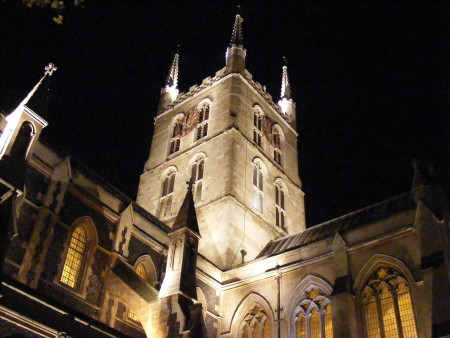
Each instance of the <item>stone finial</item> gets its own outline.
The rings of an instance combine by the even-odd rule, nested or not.
[[[284,98],[291,99],[291,87],[288,75],[287,65],[287,61],[286,57],[283,57],[284,63],[283,69],[282,72],[281,94],[281,98]]]

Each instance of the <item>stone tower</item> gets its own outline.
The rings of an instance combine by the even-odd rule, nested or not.
[[[155,127],[150,154],[140,179],[137,202],[172,227],[185,195],[185,181],[194,181],[193,191],[200,232],[202,236],[199,247],[200,254],[222,269],[226,269],[256,257],[269,240],[305,230],[304,195],[301,189],[298,166],[297,136],[295,118],[295,104],[291,97],[287,66],[283,67],[282,92],[279,104],[275,103],[262,85],[252,79],[252,75],[245,69],[246,51],[243,44],[242,17],[237,14],[234,25],[231,40],[226,52],[226,65],[212,77],[205,78],[201,84],[192,86],[187,93],[178,93],[179,53],[175,54],[165,86],[161,92],[161,100],[155,119]]]

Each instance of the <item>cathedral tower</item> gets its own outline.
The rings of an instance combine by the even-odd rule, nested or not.
[[[178,93],[177,80],[179,57],[177,53],[170,69],[168,80],[161,94],[161,103],[155,119],[155,127],[150,154],[140,179],[137,202],[172,227],[185,195],[185,181],[193,180],[193,192],[201,237],[198,252],[223,270],[254,258],[270,240],[305,229],[304,199],[298,168],[297,137],[295,122],[295,104],[290,95],[290,86],[287,75],[287,66],[283,67],[283,90],[279,105],[275,104],[263,86],[252,79],[252,75],[245,69],[246,52],[244,48],[241,15],[236,15],[231,40],[226,53],[226,65],[212,77],[205,78],[201,84],[192,86],[187,93]],[[174,94],[169,97],[169,90]]]

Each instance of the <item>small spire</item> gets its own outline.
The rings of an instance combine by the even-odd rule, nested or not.
[[[51,77],[53,73],[57,70],[57,68],[53,63],[49,63],[45,68],[45,72],[43,76],[39,81],[34,87],[20,104],[19,107],[24,107],[22,106],[28,105],[27,104],[39,88],[44,80],[48,77]]]
[[[196,234],[200,236],[200,234],[196,212],[194,199],[193,194],[193,187],[194,183],[192,179],[186,182],[188,186],[186,195],[184,200],[176,217],[173,225],[171,231],[173,232],[182,228],[188,228]]]
[[[243,19],[239,13],[240,6],[238,6],[238,13],[236,16],[234,24],[230,43],[230,47],[236,46],[241,47],[243,47],[243,38],[242,25]]]
[[[166,86],[170,86],[176,88],[178,83],[179,63],[179,45],[178,45],[176,54],[175,55],[170,68],[168,76],[166,80]]]
[[[286,57],[283,57],[284,63],[282,74],[281,93],[281,98],[284,98],[291,99],[291,87],[288,75],[287,66],[287,61]]]

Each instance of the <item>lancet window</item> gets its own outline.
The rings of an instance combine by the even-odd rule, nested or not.
[[[253,165],[253,189],[252,204],[253,208],[260,212],[261,214],[263,211],[263,171],[260,162],[254,162]]]
[[[198,123],[196,131],[196,140],[198,140],[206,136],[208,132],[208,123],[210,110],[210,106],[209,103],[205,102],[206,103],[203,103],[199,109],[199,114]]]
[[[178,117],[173,126],[173,128],[170,141],[169,151],[169,155],[179,151],[181,143],[181,139],[183,131],[183,117],[181,116],[179,117]]]
[[[329,299],[320,293],[316,288],[307,293],[307,297],[300,304],[296,309],[295,322],[295,330],[297,338],[316,338],[320,337],[325,338],[329,338],[333,337],[332,310],[332,306]]]
[[[267,316],[263,309],[259,305],[255,305],[251,308],[250,308],[241,325],[239,332],[239,338],[271,338],[271,330],[269,321]]]
[[[282,229],[284,230],[285,228],[285,193],[280,183],[276,183],[275,186],[275,196],[276,218],[276,225]]]
[[[63,283],[74,289],[78,287],[81,279],[83,264],[87,255],[87,250],[88,240],[86,230],[83,225],[78,225],[72,233],[68,249],[64,263],[63,270],[61,275],[60,280]]]
[[[253,140],[257,145],[261,147],[262,146],[263,128],[263,115],[259,110],[255,110],[254,112],[253,121]]]
[[[166,175],[163,181],[162,192],[160,202],[160,216],[162,217],[166,217],[170,215],[173,197],[174,185],[175,181],[176,171],[174,170],[170,170]]]
[[[202,196],[203,181],[204,171],[205,158],[202,156],[198,156],[194,163],[193,162],[191,173],[191,180],[194,185],[193,188],[193,192],[195,201],[200,201]]]
[[[277,128],[273,128],[272,137],[273,155],[275,162],[279,164],[280,165],[282,165],[282,156],[281,137],[280,132]]]
[[[385,338],[396,337],[418,337],[412,300],[409,286],[406,280],[395,270],[389,267],[380,267],[373,272],[366,285],[361,296],[361,307],[363,312],[366,334],[368,338],[377,337]]]

